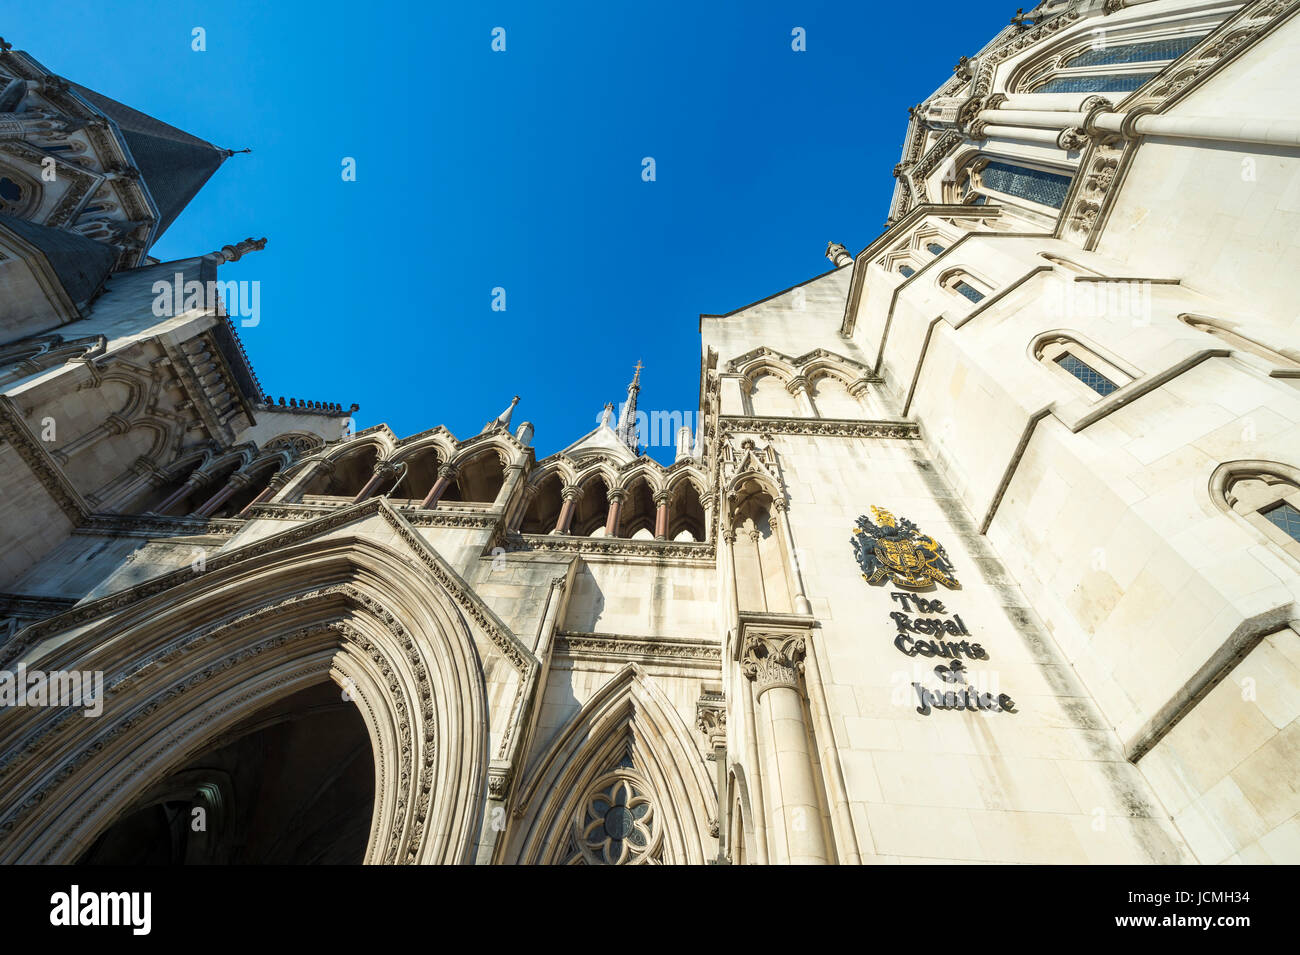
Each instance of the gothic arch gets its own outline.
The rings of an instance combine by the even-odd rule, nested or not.
[[[717,796],[696,742],[668,699],[639,664],[627,664],[585,704],[545,754],[536,761],[517,792],[514,807],[515,824],[508,861],[525,864],[570,861],[570,843],[583,822],[583,802],[594,786],[622,774],[645,785],[655,819],[658,857],[649,851],[639,861],[703,865],[713,851],[706,847],[711,821],[717,819]],[[583,860],[600,856],[574,844],[573,848]]]
[[[749,864],[757,862],[756,835],[753,823],[753,812],[744,767],[736,762],[732,762],[728,774],[728,818],[729,830],[727,834],[726,845],[729,860],[733,864]]]
[[[634,463],[618,475],[613,489],[630,491],[638,481],[644,481],[654,495],[663,490],[662,468],[657,462],[641,460]]]
[[[356,702],[370,734],[376,770],[375,803],[365,861],[376,863],[461,863],[471,861],[480,826],[487,768],[488,720],[484,674],[471,632],[451,596],[394,551],[372,541],[345,537],[288,544],[198,572],[178,571],[179,582],[158,592],[126,593],[98,601],[105,613],[120,612],[43,645],[25,657],[31,667],[104,671],[103,715],[93,720],[70,708],[26,708],[0,733],[0,861],[63,862],[74,859],[135,799],[248,715],[305,687],[333,678]],[[10,643],[7,666],[27,648]]]

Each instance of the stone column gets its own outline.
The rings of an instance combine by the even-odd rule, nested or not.
[[[794,602],[794,612],[811,615],[812,610],[806,594],[801,568],[793,544],[793,539],[788,514],[788,501],[779,497],[772,504],[779,516],[780,533],[784,543],[784,550],[790,571],[791,581],[795,589]]]
[[[582,493],[581,488],[569,486],[562,491],[563,504],[555,528],[552,533],[559,534],[570,534],[570,528],[577,502],[580,498]]]
[[[141,456],[122,474],[91,495],[87,495],[87,503],[94,507],[109,511],[120,511],[126,509],[141,493],[147,487],[155,489],[166,484],[166,476],[164,472],[145,457]]]
[[[714,694],[706,694],[697,701],[697,727],[706,738],[709,750],[707,758],[715,763],[715,775],[718,798],[718,816],[711,823],[711,832],[718,840],[718,853],[714,862],[725,865],[729,847],[727,841],[729,822],[728,816],[729,810],[727,787],[727,717],[724,699]]]
[[[396,476],[397,472],[396,466],[392,462],[382,459],[375,464],[372,476],[363,488],[353,499],[351,503],[356,504],[361,502],[373,495],[382,484]]]
[[[271,478],[266,488],[261,492],[241,510],[238,516],[242,517],[247,515],[248,511],[255,505],[267,502],[284,486],[285,480],[282,473],[275,473]]]
[[[825,864],[829,862],[817,784],[813,769],[799,679],[806,648],[805,637],[790,632],[751,632],[745,635],[741,659],[742,671],[753,682],[765,731],[763,745],[768,792],[769,830],[774,837],[774,864]]]
[[[667,540],[669,521],[669,502],[670,496],[668,492],[660,492],[654,499],[657,506],[655,526],[655,540]]]
[[[114,412],[96,427],[51,453],[51,457],[61,465],[66,465],[72,456],[90,447],[102,439],[111,435],[119,435],[128,432],[131,428],[130,422]]]
[[[801,411],[805,417],[814,418],[820,417],[808,391],[808,382],[802,375],[795,378],[787,385],[787,390],[795,397]]]
[[[617,537],[619,532],[621,516],[621,505],[627,493],[621,489],[612,489],[608,492],[609,506],[607,523],[605,529],[607,537]]]
[[[538,488],[533,485],[525,485],[516,506],[509,516],[507,523],[508,530],[515,532],[519,531],[530,506],[538,493]]]
[[[523,475],[524,467],[523,463],[514,463],[507,466],[504,482],[494,501],[493,508],[507,508]]]
[[[235,472],[230,478],[224,487],[218,491],[193,512],[193,516],[206,518],[212,514],[227,500],[237,492],[251,483],[251,479],[240,472]]]
[[[190,494],[209,483],[211,479],[210,475],[195,471],[187,479],[184,484],[153,509],[154,513],[166,515],[169,509]]]
[[[455,479],[458,473],[458,469],[451,465],[442,465],[438,471],[438,476],[431,490],[419,506],[425,509],[431,509],[435,508],[442,495]]]

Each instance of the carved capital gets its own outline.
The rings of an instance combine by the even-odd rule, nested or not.
[[[1089,138],[1084,129],[1075,127],[1062,130],[1057,139],[1057,147],[1067,151],[1077,151],[1085,149],[1089,143]]]
[[[799,674],[802,669],[806,650],[805,637],[794,634],[771,632],[757,632],[748,634],[745,638],[741,656],[741,667],[746,676],[755,682],[759,694],[776,687],[786,687],[798,689]]]
[[[697,701],[697,713],[696,726],[708,741],[711,747],[725,745],[727,722],[725,702],[719,695],[707,694]]]
[[[488,773],[488,790],[489,798],[495,800],[504,800],[509,790],[511,775],[510,768],[491,767]]]

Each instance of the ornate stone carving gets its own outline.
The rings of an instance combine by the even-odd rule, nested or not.
[[[696,726],[705,737],[711,747],[725,744],[727,725],[727,715],[724,701],[720,695],[708,694],[697,701],[697,709]]]
[[[846,437],[919,439],[919,428],[915,423],[902,421],[819,419],[752,417],[731,416],[720,419],[720,425],[724,431],[778,434],[802,434]]]
[[[1064,129],[1057,138],[1058,147],[1067,151],[1078,151],[1086,148],[1089,143],[1088,134],[1082,129],[1077,127]]]
[[[805,637],[796,634],[773,632],[750,632],[745,636],[741,657],[741,668],[745,675],[754,682],[759,694],[775,687],[789,687],[797,689],[806,651]]]

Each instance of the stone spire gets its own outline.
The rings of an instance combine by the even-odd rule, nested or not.
[[[639,437],[637,425],[637,396],[640,390],[639,381],[639,375],[642,368],[642,364],[639,359],[635,367],[634,377],[628,388],[628,396],[622,410],[617,431],[618,438],[632,450],[634,454],[639,454]]]
[[[501,415],[485,424],[483,432],[491,431],[498,428],[507,429],[509,428],[513,411],[519,400],[519,395],[513,397],[509,406]]]

